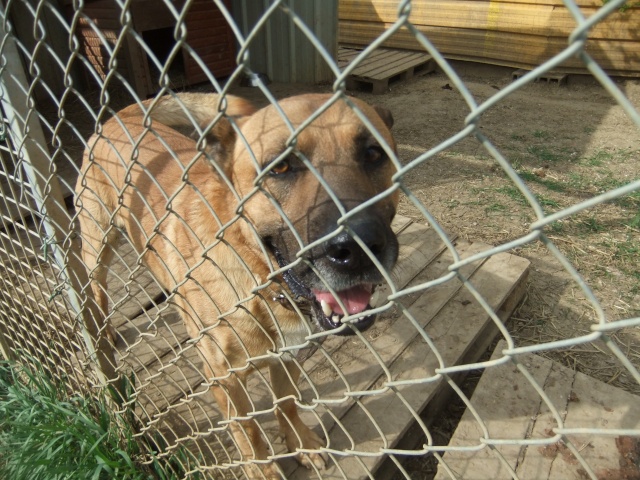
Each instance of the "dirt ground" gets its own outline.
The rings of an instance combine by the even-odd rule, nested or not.
[[[570,76],[566,84],[541,82],[528,85],[507,97],[482,115],[478,129],[500,150],[536,197],[546,215],[558,211],[640,178],[640,128],[632,122],[599,83],[587,76]],[[537,219],[534,211],[513,182],[475,137],[468,137],[418,165],[403,177],[403,182],[445,230],[469,240],[497,245],[517,239],[528,233],[530,224]],[[640,191],[580,212],[545,227],[544,231],[594,292],[607,322],[640,316]],[[590,303],[577,283],[545,245],[537,241],[511,251],[532,261],[527,296],[507,325],[518,346],[586,336],[598,319],[597,306]],[[400,159],[404,165],[461,131],[470,109],[443,73],[434,73],[393,84],[385,95],[374,95],[356,91],[350,93],[371,103],[385,106],[393,112]],[[640,386],[601,341],[541,353],[570,367],[634,393],[640,393]],[[512,82],[511,69],[456,63],[455,67],[479,104]],[[640,365],[640,333],[631,328],[614,331],[610,337],[633,364]],[[623,80],[616,82],[636,109],[640,108],[640,80]],[[418,221],[426,221],[415,203],[403,196],[399,212]],[[308,86],[270,85],[277,98],[309,90]],[[234,93],[262,101],[258,89],[238,88]],[[326,87],[314,87],[316,91],[330,90]]]

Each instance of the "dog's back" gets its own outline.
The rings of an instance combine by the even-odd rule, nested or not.
[[[139,254],[146,251],[144,260],[148,263],[158,263],[161,257],[192,249],[187,243],[195,241],[186,224],[199,225],[203,218],[190,222],[189,217],[194,214],[195,206],[181,201],[188,196],[180,190],[195,189],[209,198],[227,194],[214,190],[227,188],[219,176],[226,166],[229,146],[223,144],[234,141],[228,118],[250,115],[255,109],[250,103],[237,97],[227,96],[224,116],[220,116],[218,96],[213,94],[180,94],[175,97],[169,96],[132,105],[120,111],[104,123],[100,134],[95,134],[89,139],[76,189],[76,202],[79,209],[78,218],[83,239],[83,259],[91,273],[94,296],[103,313],[107,315],[106,273],[120,229],[125,230]],[[184,134],[194,132],[194,123],[204,131],[216,118],[220,117],[207,136],[210,145],[203,151],[193,139]],[[170,272],[163,268],[151,268],[166,288],[171,288],[176,272]],[[144,126],[147,114],[152,121],[148,128]],[[218,162],[218,173],[211,162]],[[176,239],[186,245],[175,244]],[[156,254],[149,254],[150,247]]]

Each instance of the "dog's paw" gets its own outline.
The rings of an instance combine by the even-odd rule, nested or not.
[[[325,470],[328,465],[328,455],[325,453],[300,453],[297,457],[299,463],[308,469],[312,469]]]
[[[275,464],[271,463],[263,464],[252,463],[244,466],[244,472],[247,478],[251,480],[282,480],[283,476],[279,473],[278,469]]]
[[[328,464],[328,454],[320,452],[315,453],[304,453],[300,452],[297,457],[299,463],[309,469],[325,470]],[[304,448],[310,450],[318,450],[326,445],[326,442],[314,432],[307,428],[302,439]],[[292,448],[290,451],[294,451]]]
[[[118,336],[117,331],[113,325],[109,322],[108,322],[105,327],[105,331],[107,338],[109,342],[113,347],[117,347],[117,342]]]

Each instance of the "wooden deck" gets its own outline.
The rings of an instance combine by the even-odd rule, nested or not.
[[[307,423],[329,439],[331,449],[361,452],[355,456],[332,455],[329,469],[322,473],[322,478],[363,478],[378,468],[385,457],[375,453],[402,443],[403,434],[415,424],[416,415],[427,407],[427,416],[437,416],[445,382],[434,375],[439,361],[415,325],[419,325],[435,344],[445,366],[474,362],[485,352],[498,330],[489,316],[459,280],[455,279],[432,288],[403,296],[399,301],[402,306],[384,314],[366,334],[367,344],[356,337],[329,337],[303,365],[308,377],[300,386],[303,402],[310,406],[301,414]],[[120,357],[127,370],[137,372],[136,413],[145,432],[161,437],[170,445],[178,441],[204,463],[217,464],[209,473],[214,478],[233,478],[242,474],[232,462],[238,458],[228,434],[202,376],[199,359],[176,312],[162,300],[161,290],[143,270],[132,272],[127,265],[136,265],[134,256],[124,243],[120,252],[126,252],[117,264],[110,280],[111,288],[127,299],[117,307]],[[392,274],[398,288],[414,286],[446,275],[453,258],[435,231],[426,226],[399,216],[394,224],[401,246],[399,263]],[[502,320],[507,318],[523,296],[529,264],[528,260],[506,253],[465,266],[462,270]],[[248,388],[256,402],[256,417],[277,454],[285,454],[285,447],[278,434],[266,377],[255,375]],[[316,474],[298,466],[291,457],[278,461],[287,477],[295,479],[318,478]],[[487,249],[488,245],[458,240],[455,247],[463,258]],[[424,379],[417,383],[384,388],[385,382]],[[351,395],[344,393],[376,391],[373,395]],[[220,466],[229,468],[220,472]]]
[[[585,429],[584,433],[568,436],[598,479],[640,479],[640,439],[628,436],[597,434],[586,429],[614,430],[619,429],[640,429],[640,398],[624,391],[536,355],[528,354],[519,359],[542,388],[561,416],[565,427]],[[559,425],[533,387],[511,362],[489,369],[483,374],[471,399],[472,403],[483,420],[490,436],[494,438],[523,439],[548,439],[554,435],[552,429]],[[497,449],[521,480],[582,480],[590,476],[564,443],[545,445],[518,446],[514,445],[498,445]],[[476,451],[445,452],[444,461],[457,477],[451,477],[441,465],[435,480],[462,478],[466,480],[507,479],[513,478],[505,466],[489,448]],[[479,439],[484,435],[472,414],[467,411],[463,416],[449,445],[454,446],[479,445]],[[503,341],[496,346],[493,358],[499,358],[507,343]]]
[[[353,90],[362,89],[363,85],[370,85],[373,94],[381,94],[387,92],[392,81],[399,80],[406,80],[418,73],[427,73],[435,70],[435,64],[432,60],[431,56],[425,53],[405,50],[397,50],[378,48],[360,63],[353,71],[347,80],[347,88]],[[338,65],[341,69],[345,68],[361,53],[362,49],[340,47],[338,54]]]

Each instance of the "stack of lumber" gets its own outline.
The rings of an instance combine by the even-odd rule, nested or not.
[[[446,58],[479,62],[512,67],[530,69],[542,63],[567,47],[569,37],[576,28],[576,22],[561,0],[544,0],[536,2],[525,0],[480,0],[474,1],[436,0],[432,1],[412,1],[409,21],[425,35]],[[613,13],[590,30],[585,49],[609,75],[640,77],[640,6],[628,6]],[[354,0],[342,0],[339,5],[339,42],[344,45],[367,45],[398,21],[398,2],[394,0],[373,0],[365,2]],[[384,47],[424,50],[410,31],[403,27],[385,43]],[[603,4],[602,0],[578,0],[577,4],[586,18],[594,15]],[[571,58],[561,66],[567,73],[586,73],[584,65],[578,58]]]

